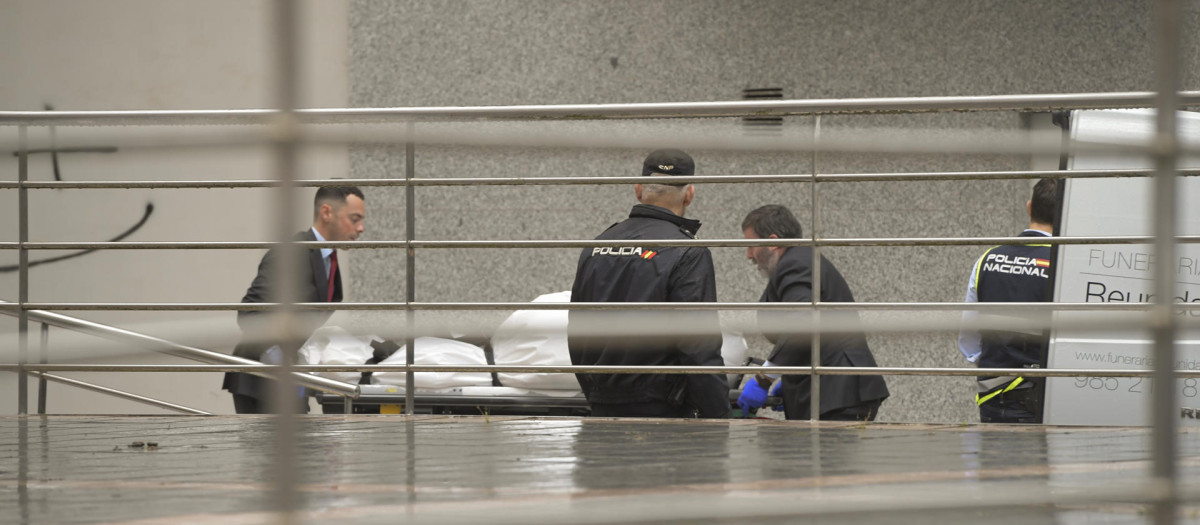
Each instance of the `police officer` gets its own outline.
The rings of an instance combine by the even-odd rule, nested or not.
[[[693,239],[701,223],[683,216],[696,191],[692,184],[637,184],[633,187],[639,204],[634,206],[627,219],[608,228],[596,240],[618,240],[645,239],[644,245],[583,248],[572,289],[571,302],[713,302],[717,301],[714,268],[710,251],[704,247],[657,247],[654,240]],[[616,311],[570,310],[568,326],[568,346],[573,365],[670,366],[722,366],[720,320],[716,311]],[[722,374],[605,374],[581,373],[576,376],[595,416],[726,418],[731,414],[727,382]],[[652,152],[644,161],[642,175],[694,175],[694,162],[684,151],[665,149]]]
[[[1029,226],[1019,236],[1031,238],[1029,244],[998,246],[987,250],[976,262],[970,275],[965,302],[1043,302],[1050,298],[1051,245],[1038,243],[1036,239],[1051,236],[1059,199],[1059,183],[1052,179],[1041,179],[1035,185],[1031,199],[1025,204],[1030,218]],[[1044,365],[1048,334],[1043,330],[1021,331],[1014,326],[1014,330],[960,331],[959,348],[963,355],[980,368],[1038,368]],[[1044,379],[1008,376],[979,376],[976,398],[982,422],[1011,423],[1041,423]],[[980,312],[966,311],[963,317],[967,321],[981,317]],[[1013,318],[1010,314],[1008,320],[1029,321],[1032,317]]]

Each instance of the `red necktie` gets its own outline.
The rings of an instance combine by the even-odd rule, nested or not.
[[[334,250],[330,256],[330,272],[328,278],[328,289],[327,302],[333,302],[335,287],[335,278],[338,268],[338,264],[336,250]]]

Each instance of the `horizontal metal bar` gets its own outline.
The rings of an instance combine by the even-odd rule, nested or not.
[[[549,408],[581,408],[586,409],[588,405],[586,399],[579,397],[543,396],[498,396],[476,395],[470,396],[460,395],[422,394],[418,391],[415,396],[415,402],[417,406],[446,406],[469,407],[481,406],[492,407]],[[360,405],[403,404],[404,400],[404,394],[362,394],[355,404]]]
[[[420,187],[463,186],[593,185],[673,183],[722,184],[809,182],[815,180],[811,174],[775,174],[769,175],[632,176],[600,177],[493,177],[447,178],[389,179],[349,179],[299,180],[294,184],[299,187],[319,187],[353,185],[363,187],[401,187],[410,185]],[[1154,171],[1146,169],[1127,170],[1083,170],[947,172],[819,174],[815,177],[816,182],[876,182],[986,180],[1118,178],[1144,178],[1153,176]],[[197,189],[280,188],[281,182],[274,180],[202,180],[182,181],[160,180],[119,181],[48,181],[26,182],[23,186],[28,189]],[[0,189],[17,189],[23,185],[18,182],[2,181]],[[1200,170],[1180,170],[1180,176],[1200,176]]]
[[[1021,303],[906,302],[726,302],[714,303],[692,302],[633,302],[629,303],[585,302],[572,303],[524,302],[413,302],[410,307],[414,310],[435,311],[542,310],[802,310],[907,311],[986,311],[993,310],[1100,311],[1146,311],[1153,303],[1094,302],[1090,303],[1053,302]],[[192,303],[26,302],[26,308],[40,310],[79,311],[265,311],[279,308],[282,303],[246,303],[232,302],[210,303]],[[410,304],[403,302],[346,302],[340,303],[318,302],[314,303],[294,303],[289,306],[298,310],[315,311],[338,310],[366,310],[370,311],[407,310]],[[1200,302],[1174,304],[1173,308],[1179,311],[1200,310]],[[16,311],[20,308],[17,303],[0,303],[0,310]]]
[[[344,148],[348,146],[391,147],[409,144],[424,146],[608,150],[635,152],[654,147],[671,147],[692,150],[771,153],[793,153],[812,152],[854,154],[1002,155],[1006,156],[1059,155],[1065,150],[1072,154],[1114,154],[1149,156],[1155,153],[1153,142],[1117,143],[1076,141],[1063,145],[1060,133],[1052,131],[961,129],[949,136],[939,132],[892,128],[886,129],[859,128],[837,135],[823,136],[819,142],[789,131],[777,136],[746,136],[733,127],[717,131],[701,129],[688,131],[631,130],[620,133],[598,133],[593,130],[495,130],[478,127],[450,130],[427,126],[418,130],[301,128],[296,130],[296,146],[307,148]],[[89,147],[117,142],[124,152],[143,151],[237,149],[245,150],[267,148],[277,143],[277,135],[269,128],[249,128],[217,135],[210,133],[161,133],[130,136],[105,129],[86,135],[57,139],[58,147]],[[1178,146],[1181,155],[1200,154],[1200,146],[1189,141]],[[0,138],[0,148],[15,149],[20,147]]]
[[[212,415],[211,413],[188,407],[150,398],[110,388],[51,374],[38,372],[30,372],[31,376],[111,396],[176,412],[197,415]]]
[[[527,309],[552,311],[581,310],[620,312],[643,311],[767,311],[804,313],[818,311],[830,312],[819,321],[807,316],[754,321],[744,317],[727,319],[722,323],[726,330],[749,333],[762,331],[796,334],[862,332],[876,334],[955,332],[963,330],[1021,330],[1038,331],[1055,328],[1076,333],[1139,333],[1152,324],[1151,306],[1144,303],[820,303],[815,307],[810,303],[434,303],[427,308],[425,303],[413,303],[413,311],[511,311]],[[358,327],[368,332],[392,334],[392,338],[406,337],[408,326],[418,335],[453,333],[487,336],[474,322],[430,316],[418,326],[381,323],[372,328]],[[242,303],[190,304],[120,304],[109,306],[97,303],[68,305],[81,310],[167,310],[176,311],[267,310],[279,306],[275,304]],[[687,334],[710,329],[709,323],[691,324],[685,317],[665,327],[658,323],[640,323],[623,321],[621,333],[630,337]],[[312,311],[350,310],[407,311],[405,303],[301,303],[294,309]],[[1200,303],[1176,303],[1171,310],[1181,316],[1185,312],[1200,312]],[[1200,330],[1200,320],[1193,315],[1178,320],[1181,329]],[[595,330],[597,335],[612,336],[612,329],[601,326],[582,325],[575,331]],[[871,312],[898,312],[892,315],[875,315],[866,324],[860,320],[860,314]],[[965,320],[959,313],[972,310],[982,314]],[[852,312],[856,315],[838,316],[836,311]],[[1046,315],[1029,317],[1038,310]],[[919,318],[909,314],[924,312]],[[39,307],[54,306],[38,303]]]
[[[1042,94],[982,96],[873,98],[808,100],[770,100],[664,103],[536,105],[456,107],[358,108],[302,109],[293,112],[299,122],[323,124],[399,122],[451,120],[560,120],[713,117],[746,117],[850,114],[1010,111],[1046,111],[1077,109],[1143,108],[1156,106],[1153,92],[1117,92],[1113,93]],[[0,111],[0,125],[65,126],[110,125],[164,125],[273,124],[281,113],[271,109],[242,110],[106,111]],[[1179,99],[1182,106],[1200,105],[1200,92],[1179,92]]]
[[[555,303],[544,302],[532,303],[480,303],[476,302],[412,303],[413,310],[646,310],[813,310],[896,311],[979,311],[1002,310],[1099,311],[1139,311],[1148,310],[1152,303],[1088,303],[1048,302],[1026,303],[898,302],[815,302],[731,302],[709,303],[656,302],[636,303]],[[1180,310],[1200,309],[1200,303],[1180,303],[1173,306]]]
[[[179,344],[152,336],[42,310],[24,310],[31,322],[38,322],[135,346],[148,350],[202,362],[246,366],[246,371],[261,377],[273,377],[267,366],[259,362]],[[359,386],[306,374],[294,374],[297,382],[301,385],[315,389],[347,396],[354,398],[359,394]],[[20,310],[15,311],[9,308],[0,309],[0,314],[17,316]],[[13,304],[1,301],[4,306]]]
[[[970,246],[1021,245],[1030,243],[1029,237],[944,237],[940,238],[887,238],[767,239],[698,239],[580,240],[453,240],[399,241],[299,241],[291,243],[306,248],[367,249],[419,249],[447,249],[492,248],[506,249],[529,248],[676,247],[735,247],[739,248],[763,246]],[[23,243],[13,242],[0,243],[0,249],[76,250],[124,249],[129,250],[268,249],[280,246],[280,242],[264,241],[128,242],[92,242],[52,241]],[[1091,236],[1087,237],[1047,237],[1036,240],[1040,244],[1067,245],[1118,244],[1148,244],[1154,241],[1153,236]],[[1200,235],[1183,235],[1174,237],[1176,243],[1185,244],[1200,243]]]
[[[746,136],[735,128],[690,130],[642,129],[627,130],[620,133],[599,133],[595,130],[561,129],[495,130],[480,126],[458,126],[465,129],[445,129],[451,126],[424,126],[416,130],[323,128],[310,126],[296,129],[296,146],[307,148],[344,148],[350,145],[388,147],[410,144],[425,146],[562,149],[615,150],[627,154],[655,147],[671,147],[692,150],[774,153],[794,153],[809,152],[856,154],[998,155],[1027,157],[1031,155],[1060,155],[1064,150],[1073,155],[1093,154],[1148,156],[1156,153],[1152,141],[1125,143],[1075,141],[1064,144],[1058,131],[1026,130],[960,129],[951,135],[928,130],[856,128],[834,135],[824,135],[818,142],[806,134],[797,134],[794,130],[772,137]],[[204,132],[145,133],[133,135],[104,128],[89,133],[75,132],[67,140],[60,137],[46,146],[69,147],[90,147],[118,142],[124,152],[139,151],[238,149],[244,150],[267,148],[277,143],[277,136],[271,128],[248,127],[216,134]],[[1200,155],[1200,146],[1193,141],[1179,144],[1180,155]],[[16,149],[20,147],[0,138],[0,148]]]
[[[819,375],[971,376],[999,376],[1012,375],[1030,377],[1150,377],[1154,370],[989,368],[872,367],[821,367]],[[589,366],[475,365],[411,365],[414,373],[431,372],[561,373],[688,374],[753,374],[767,370],[759,366]],[[255,370],[280,368],[273,365],[132,365],[100,364],[26,364],[24,370],[54,372],[129,372],[146,373],[169,372],[243,372]],[[404,372],[409,368],[405,365],[293,365],[297,373],[318,372]],[[773,366],[768,368],[771,374],[794,375],[808,375],[812,373],[812,367],[796,366]],[[1200,370],[1176,370],[1179,377],[1200,377]],[[0,364],[0,371],[14,372],[21,366],[16,364]]]
[[[520,395],[453,394],[439,393],[424,393],[419,390],[414,392],[416,406],[514,407],[561,408],[588,408],[588,402],[582,395],[570,396]],[[362,394],[355,404],[360,405],[398,404],[404,402],[405,394],[397,392],[385,394]],[[343,398],[323,393],[315,396],[321,403],[338,402]],[[783,402],[782,398],[770,395],[766,405],[777,405]],[[735,403],[741,390],[730,390],[730,401]],[[403,386],[396,389],[403,390]]]

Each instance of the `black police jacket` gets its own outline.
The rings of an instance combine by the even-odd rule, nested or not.
[[[631,210],[629,218],[608,228],[596,239],[647,240],[645,244],[634,247],[609,247],[585,248],[580,255],[571,298],[572,302],[713,302],[717,300],[714,268],[710,251],[704,247],[657,247],[653,240],[693,239],[700,221],[683,218],[661,207],[638,204]],[[569,311],[568,344],[572,363],[577,365],[660,366],[723,366],[719,317],[716,311],[573,311]],[[576,374],[577,379],[591,404],[619,404],[653,402],[681,403],[695,408],[700,417],[718,418],[730,416],[729,388],[722,374]]]
[[[1050,297],[1051,249],[1049,244],[998,246],[990,249],[982,255],[979,261],[976,278],[977,297],[979,302],[1045,302]],[[1045,349],[1048,333],[1042,330],[1023,331],[1015,329],[1010,331],[981,331],[981,354],[978,360],[979,368],[1021,368],[1040,367],[1045,358]],[[1046,312],[1028,312],[1012,320],[1035,321]],[[1044,237],[1037,232],[1024,231],[1020,237]]]
[[[808,321],[808,312],[760,311],[758,317],[760,328],[774,347],[768,359],[773,364],[784,366],[810,366],[812,362],[812,334],[792,331]],[[759,302],[812,302],[812,249],[808,247],[790,247],[781,255]],[[889,393],[882,375],[827,375],[820,378],[820,410],[822,414],[888,397]],[[877,366],[864,334],[857,329],[843,332],[822,334],[820,338],[820,365],[825,366]],[[782,389],[787,419],[808,419],[810,414],[810,377],[806,375],[785,375]],[[821,257],[821,302],[854,302],[853,294],[839,271],[829,260]],[[860,320],[856,311],[822,311],[821,319],[856,326]]]

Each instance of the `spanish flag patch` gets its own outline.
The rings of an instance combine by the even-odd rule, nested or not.
[[[658,253],[652,250],[646,250],[642,255],[642,259],[648,260],[652,259]]]
[[[1050,264],[1048,259],[1040,259],[1040,258],[1035,260],[1035,264],[1039,267],[1048,268]]]

